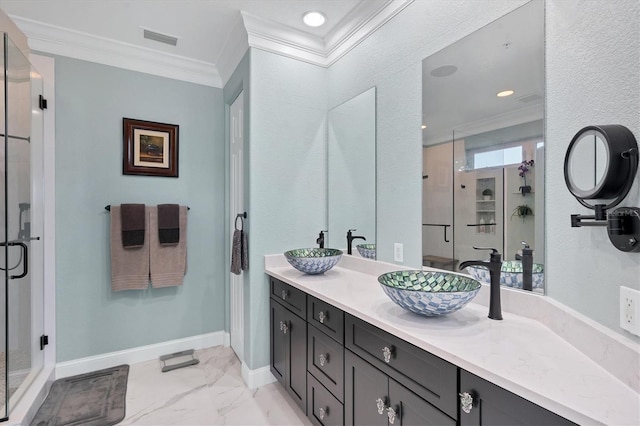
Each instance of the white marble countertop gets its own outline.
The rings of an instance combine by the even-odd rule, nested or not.
[[[265,272],[270,275],[325,301],[402,339],[578,424],[640,425],[640,395],[538,321],[503,311],[503,321],[487,319],[488,307],[473,303],[454,313],[441,317],[422,317],[404,310],[389,299],[378,285],[377,276],[381,273],[405,268],[394,265],[343,256],[339,264],[322,275],[306,275],[290,266],[282,254],[265,256]]]

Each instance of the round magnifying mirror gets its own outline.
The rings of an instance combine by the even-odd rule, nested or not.
[[[583,201],[590,199],[615,199],[607,208],[617,205],[626,195],[631,187],[637,168],[637,144],[633,134],[625,127],[620,125],[587,126],[576,134],[569,145],[565,159],[564,170],[566,184],[570,192],[585,206],[592,208],[594,207]]]

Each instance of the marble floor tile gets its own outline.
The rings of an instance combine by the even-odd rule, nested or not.
[[[255,389],[247,389],[241,377],[241,365],[231,348],[221,346],[195,351],[200,364],[162,373],[160,360],[154,360],[130,365],[126,406],[126,418],[119,424],[126,425],[229,425],[256,426],[260,425],[289,426],[311,424],[298,407],[290,399],[280,384],[274,383]]]

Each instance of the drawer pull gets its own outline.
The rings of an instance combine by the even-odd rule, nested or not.
[[[378,414],[382,415],[384,413],[385,405],[386,405],[385,400],[381,399],[383,398],[378,398],[376,401],[377,408],[378,412]]]
[[[318,409],[319,413],[319,416],[320,420],[324,420],[324,417],[329,415],[329,407],[324,408],[322,407]]]
[[[389,347],[385,346],[382,350],[385,364],[386,363],[389,363],[391,359],[392,351]]]
[[[463,411],[467,414],[471,412],[473,405],[473,397],[470,393],[466,392],[462,393],[459,393],[460,399],[460,404]]]
[[[392,407],[388,407],[387,409],[387,413],[388,419],[390,424],[394,424],[396,418],[397,412]]]
[[[286,321],[285,322],[281,321],[280,322],[280,328],[283,333],[283,334],[287,334],[288,329],[288,325]]]
[[[286,300],[287,296],[288,298],[288,291],[283,289],[281,294],[282,298],[282,300]]]
[[[320,354],[319,357],[320,366],[322,367],[329,362],[329,354]]]
[[[328,320],[328,314],[323,311],[320,311],[318,315],[319,321],[322,324],[324,324],[324,322],[327,318]]]

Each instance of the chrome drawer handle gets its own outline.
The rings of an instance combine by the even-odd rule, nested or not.
[[[392,352],[390,348],[386,346],[382,349],[385,363],[389,363],[391,359]]]
[[[465,393],[459,393],[460,398],[460,402],[462,410],[466,413],[470,413],[472,409],[473,403],[473,398],[471,394],[467,392],[463,392]]]
[[[281,295],[283,300],[287,300],[286,299],[288,295],[288,292],[286,290],[282,290],[282,291]]]
[[[328,320],[328,313],[327,315],[324,311],[320,311],[318,315],[319,321],[322,325],[327,318]]]
[[[282,323],[281,321],[281,329],[285,335],[286,334],[287,334],[288,329],[288,325],[287,322]]]
[[[329,354],[320,354],[319,357],[320,366],[322,366],[322,367],[329,362]]]
[[[283,331],[284,325],[283,321],[280,321],[279,326],[280,324],[280,331]]]
[[[390,424],[394,424],[396,417],[397,413],[396,412],[392,407],[388,407],[387,410],[387,414],[389,421]]]
[[[326,415],[329,415],[329,407],[325,408],[321,408],[323,407],[319,408],[319,416],[320,420],[323,420]]]
[[[376,401],[377,408],[378,412],[378,414],[382,415],[384,413],[385,405],[385,400],[381,399],[383,398],[378,398]]]

